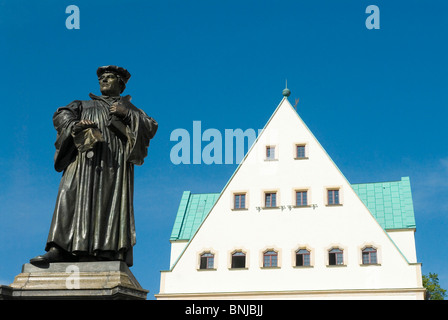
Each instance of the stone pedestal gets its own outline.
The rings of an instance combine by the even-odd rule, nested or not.
[[[145,300],[148,292],[149,291],[142,288],[128,267],[124,262],[116,261],[105,261],[103,262],[81,262],[51,263],[44,267],[35,266],[31,264],[24,264],[22,268],[22,272],[16,276],[14,281],[9,287],[3,286],[2,291],[3,299],[11,299],[15,300],[34,299],[59,300],[63,299],[92,300],[117,300],[121,299],[132,300]]]

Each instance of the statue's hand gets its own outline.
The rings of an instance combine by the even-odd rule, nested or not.
[[[73,130],[76,133],[88,128],[97,128],[97,124],[96,123],[92,121],[87,119],[82,119],[84,120],[81,120],[77,123],[74,125]]]
[[[122,103],[114,103],[110,108],[110,114],[115,115],[120,118],[124,118],[127,114],[128,110]]]

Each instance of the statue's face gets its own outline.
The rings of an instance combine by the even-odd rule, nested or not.
[[[113,96],[117,96],[121,93],[121,89],[118,77],[113,73],[109,73],[107,72],[102,74],[99,78],[99,80],[100,90],[103,95]]]

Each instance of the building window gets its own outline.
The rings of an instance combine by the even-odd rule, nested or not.
[[[343,252],[342,250],[337,248],[333,248],[333,249],[329,251],[329,265],[343,265]]]
[[[277,205],[276,192],[269,192],[265,193],[265,207],[276,207]]]
[[[301,159],[306,158],[305,147],[305,145],[297,145],[296,148],[296,157],[297,159]]]
[[[213,269],[214,267],[214,255],[211,253],[203,253],[200,258],[200,269]]]
[[[231,268],[245,268],[246,264],[246,254],[240,251],[237,251],[232,254]]]
[[[235,194],[234,197],[234,209],[242,209],[246,208],[246,194]]]
[[[308,205],[307,196],[307,191],[296,191],[296,206],[306,206]]]
[[[310,251],[309,251],[305,249],[298,249],[300,250],[296,251],[296,266],[310,266]]]
[[[328,199],[328,205],[338,205],[340,204],[339,189],[329,189],[328,191],[327,189]]]
[[[362,264],[366,265],[367,264],[377,264],[377,251],[375,248],[371,247],[366,247],[366,248],[362,250]]]
[[[278,253],[272,250],[268,251],[266,251],[263,255],[263,267],[278,267]]]
[[[266,159],[269,160],[275,160],[275,146],[267,146],[266,149]]]

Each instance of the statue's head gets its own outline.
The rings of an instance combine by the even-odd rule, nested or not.
[[[111,66],[105,66],[97,68],[97,74],[100,86],[100,90],[103,95],[113,96],[117,96],[125,90],[127,81],[128,81],[131,75],[126,69],[120,67],[109,65]]]

